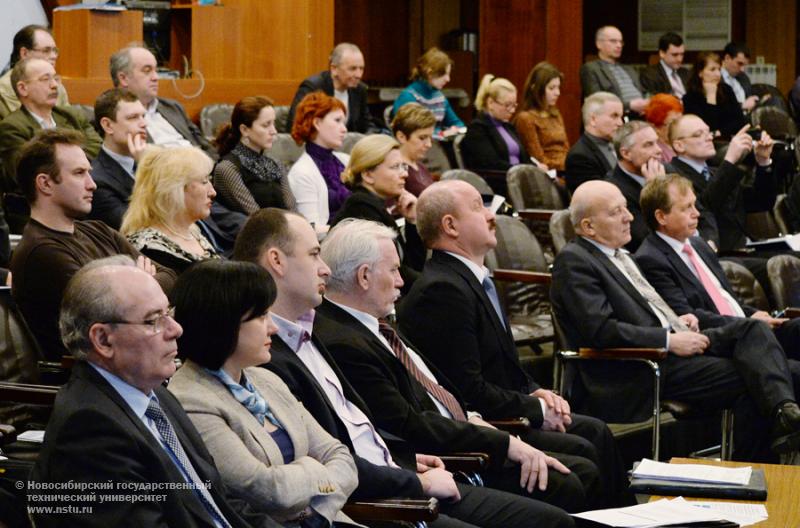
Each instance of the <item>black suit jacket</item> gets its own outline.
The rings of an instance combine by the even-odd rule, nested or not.
[[[327,300],[318,308],[314,323],[314,331],[325,344],[339,366],[373,412],[381,428],[408,441],[419,452],[442,454],[457,452],[486,452],[495,467],[501,467],[505,461],[508,448],[508,434],[497,430],[481,427],[442,416],[423,386],[411,376],[405,367],[366,326],[346,311]],[[458,390],[436,367],[426,360],[426,364],[442,386],[460,400]]]
[[[41,452],[31,475],[31,480],[42,483],[89,482],[123,484],[185,483],[185,478],[160,443],[110,384],[87,363],[80,361],[73,367],[71,379],[58,393]],[[117,487],[106,491],[96,490],[95,494],[164,495],[164,500],[131,501],[121,500],[101,503],[99,499],[88,503],[93,509],[91,515],[81,514],[33,515],[37,526],[57,526],[72,525],[106,527],[110,526],[215,527],[212,519],[192,489],[145,491]],[[242,500],[226,499],[226,490],[211,457],[198,433],[176,399],[163,386],[154,390],[164,412],[168,417],[183,448],[201,480],[211,484],[209,491],[221,512],[233,527],[259,526],[278,527],[268,516],[248,513]]]
[[[731,320],[730,316],[720,315],[714,303],[699,280],[669,245],[655,233],[650,233],[636,253],[636,261],[647,279],[677,314],[693,313],[699,320],[701,328],[722,326]],[[690,243],[696,254],[707,266],[727,292],[735,299],[737,299],[714,252],[700,237],[690,237]],[[746,316],[752,315],[757,309],[740,304]]]
[[[337,414],[324,391],[298,356],[278,335],[273,335],[271,351],[272,359],[264,367],[279,375],[295,396],[326,431],[348,447],[353,456],[358,473],[359,485],[350,497],[353,499],[364,499],[398,497],[420,498],[424,497],[420,481],[412,470],[375,465],[357,455],[346,427]],[[311,340],[339,378],[346,398],[360,409],[374,423],[367,406],[345,377],[325,347],[315,334]],[[396,463],[415,468],[414,453],[392,450],[393,457],[397,456]]]
[[[460,145],[464,162],[466,168],[472,170],[492,170],[507,171],[510,167],[508,146],[486,112],[480,112],[469,125],[466,133]],[[509,123],[503,123],[502,125],[519,147],[519,163],[531,163],[531,160],[513,125]]]
[[[91,174],[97,186],[93,196],[92,208],[88,218],[102,221],[114,229],[119,230],[133,190],[134,180],[118,162],[101,149],[99,155],[93,160]]]
[[[367,105],[367,85],[361,81],[357,88],[348,89],[348,112],[347,131],[367,134],[379,132],[383,128],[374,122]],[[297,105],[307,94],[317,91],[321,91],[330,96],[334,96],[334,86],[330,71],[326,70],[303,80],[296,93],[290,108],[288,118],[288,126],[290,132],[293,123]]]
[[[587,181],[594,180],[604,179],[605,175],[613,168],[609,163],[607,159],[598,146],[584,133],[570,149],[567,155],[565,166],[565,177],[567,186],[571,194],[581,184]]]
[[[649,65],[640,72],[640,81],[643,89],[650,95],[664,93],[674,95],[672,89],[672,85],[661,63],[660,62],[653,65]],[[682,82],[685,90],[686,89],[691,75],[689,70],[685,68],[678,68],[678,75]]]
[[[160,97],[158,99],[157,112],[163,116],[182,136],[195,146],[199,147],[215,161],[218,159],[218,153],[205,137],[199,127],[190,120],[183,107],[180,103],[174,100]]]
[[[431,258],[426,264],[423,273],[398,307],[398,317],[401,331],[409,338],[428,360],[432,361],[456,386],[470,408],[479,412],[487,419],[500,419],[516,416],[528,417],[533,428],[539,428],[544,420],[539,399],[528,395],[539,388],[522,370],[511,332],[499,318],[482,286],[469,268],[453,256],[435,249]]]

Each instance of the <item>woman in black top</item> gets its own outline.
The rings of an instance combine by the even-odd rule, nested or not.
[[[721,62],[718,54],[710,52],[700,52],[693,68],[687,87],[687,93],[683,96],[684,114],[694,114],[701,118],[716,135],[724,139],[729,139],[737,133],[746,123],[742,110],[732,90],[721,78]]]

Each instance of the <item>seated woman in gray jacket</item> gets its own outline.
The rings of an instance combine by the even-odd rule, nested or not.
[[[270,337],[277,331],[268,311],[276,296],[275,285],[269,273],[253,263],[222,261],[205,261],[194,266],[181,275],[172,292],[175,318],[184,329],[178,341],[179,355],[185,362],[171,380],[169,388],[182,404],[215,460],[223,479],[231,492],[285,525],[309,528],[356,525],[340,511],[357,484],[356,468],[347,447],[329,435],[294,397],[279,377],[257,366],[269,362]]]

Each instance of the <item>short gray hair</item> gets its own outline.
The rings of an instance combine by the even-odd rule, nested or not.
[[[606,103],[611,102],[617,102],[622,104],[621,99],[613,93],[600,91],[592,94],[585,99],[582,108],[582,118],[584,126],[588,125],[592,116],[598,114]]]
[[[384,225],[371,221],[353,218],[349,218],[342,221],[332,228],[321,244],[321,258],[329,266],[331,273],[327,281],[327,287],[334,292],[344,293],[351,291],[355,283],[357,270],[363,263],[373,267],[380,258],[379,240],[385,239],[394,241],[397,235],[394,230]]]
[[[623,124],[617,131],[614,136],[614,144],[615,150],[619,159],[622,159],[621,153],[621,149],[629,149],[633,144],[633,136],[640,131],[647,128],[653,128],[651,124],[644,121],[634,120]]]
[[[98,279],[102,269],[112,266],[120,266],[135,267],[135,263],[129,255],[116,255],[92,261],[82,267],[69,281],[62,299],[59,326],[62,342],[77,360],[85,360],[93,348],[89,336],[89,330],[93,324],[104,321],[121,319],[120,303],[113,288],[106,282]]]
[[[131,73],[132,61],[130,51],[137,48],[148,49],[141,43],[132,43],[112,54],[110,58],[109,65],[110,73],[114,87],[119,87],[118,73],[122,72],[129,74]]]
[[[361,53],[361,51],[357,45],[347,42],[343,42],[335,46],[331,53],[329,57],[329,65],[339,65],[345,52],[349,51],[356,53]]]

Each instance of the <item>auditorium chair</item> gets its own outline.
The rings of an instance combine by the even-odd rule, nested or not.
[[[203,134],[209,141],[213,141],[223,125],[230,123],[234,105],[226,103],[215,103],[204,106],[201,110],[200,117],[200,127]]]

